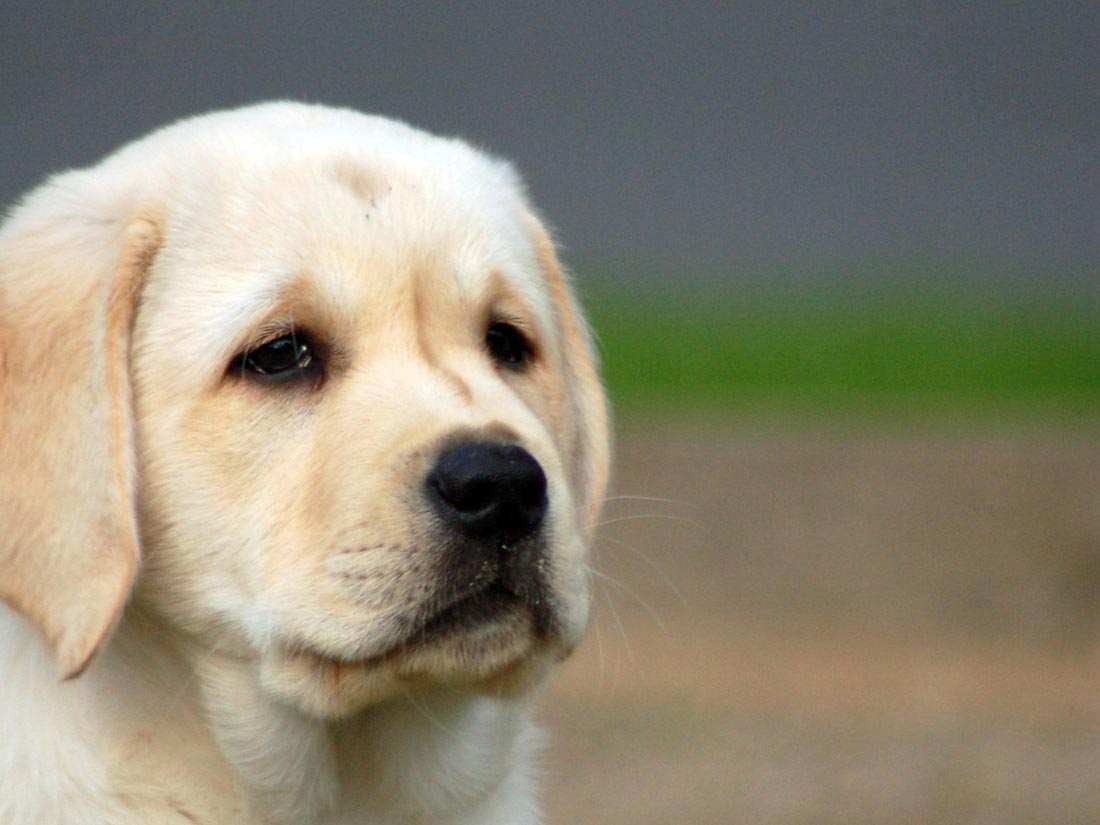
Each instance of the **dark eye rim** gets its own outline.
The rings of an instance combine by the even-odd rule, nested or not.
[[[235,358],[229,367],[228,374],[246,380],[269,385],[293,385],[302,384],[317,385],[325,375],[325,360],[323,352],[313,336],[303,330],[291,329],[267,337],[255,344],[251,344]],[[261,352],[271,354],[272,347],[291,345],[292,349],[287,355],[293,355],[293,360],[265,364]]]
[[[496,318],[490,322],[485,332],[485,346],[494,362],[500,368],[515,372],[525,372],[537,359],[537,351],[534,343],[528,333],[517,324],[509,320]]]

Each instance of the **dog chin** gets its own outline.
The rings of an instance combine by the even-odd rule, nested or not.
[[[401,642],[389,652],[363,660],[343,659],[309,649],[272,653],[261,659],[261,680],[265,690],[310,715],[325,719],[340,719],[393,696],[409,694],[424,686],[441,685],[506,698],[516,698],[540,684],[553,664],[566,654],[535,631],[535,622],[526,612],[515,610],[479,625],[429,637],[414,643]]]

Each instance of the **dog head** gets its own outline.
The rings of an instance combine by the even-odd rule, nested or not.
[[[266,689],[318,715],[340,715],[421,680],[518,690],[579,641],[588,613],[587,551],[607,479],[608,439],[604,402],[585,325],[546,234],[510,168],[456,141],[440,139],[388,120],[316,107],[270,104],[181,122],[132,145],[90,170],[61,175],[27,198],[0,233],[0,595],[39,627],[68,675],[80,673],[108,637],[132,588],[135,602],[200,644],[256,663]]]

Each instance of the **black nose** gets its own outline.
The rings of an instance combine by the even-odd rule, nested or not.
[[[530,535],[540,526],[547,508],[546,477],[537,460],[522,447],[485,442],[475,442],[458,445],[443,452],[427,479],[428,492],[438,511],[449,526],[458,527],[474,537],[515,540]]]

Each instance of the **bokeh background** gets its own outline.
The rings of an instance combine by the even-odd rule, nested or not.
[[[618,426],[617,472],[597,551],[594,631],[551,688],[543,713],[554,734],[542,768],[550,823],[1091,823],[1100,821],[1100,53],[1100,12],[1083,3],[487,3],[6,3],[0,4],[0,199],[6,205],[50,172],[90,163],[127,140],[183,115],[275,97],[353,106],[468,139],[516,162],[563,244],[598,333]]]

